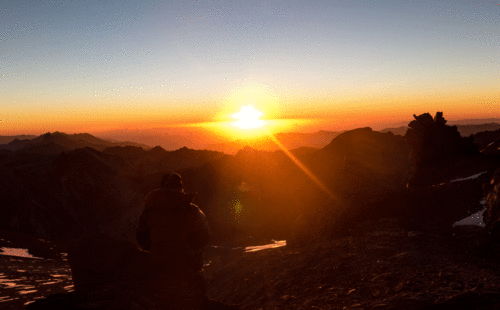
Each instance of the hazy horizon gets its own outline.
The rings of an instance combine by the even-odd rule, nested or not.
[[[33,130],[19,130],[12,133],[1,133],[0,136],[34,135],[36,136],[50,132],[63,132],[69,134],[89,133],[93,135],[96,135],[120,132],[135,132],[161,130],[168,131],[179,134],[187,128],[199,128],[196,126],[192,126],[192,124],[173,124],[167,126],[133,127],[119,126],[112,128],[97,130],[91,128],[79,130],[73,130],[65,131],[60,129],[50,130],[43,129]],[[409,115],[408,120],[398,120],[375,124],[373,123],[368,123],[343,127],[334,124],[321,126],[315,125],[310,125],[296,126],[287,130],[279,131],[275,133],[291,133],[295,132],[304,133],[314,133],[320,131],[332,131],[336,132],[341,131],[350,130],[363,127],[369,127],[377,131],[389,128],[395,128],[408,125],[413,119],[414,121],[413,115]],[[469,118],[449,119],[444,111],[444,116],[448,123],[452,125],[461,124],[459,125],[478,124],[483,124],[492,122],[496,122],[500,123],[500,117],[474,118]],[[434,111],[424,112],[425,113],[430,113],[433,117],[438,110]]]
[[[192,127],[164,127],[140,129],[113,129],[104,131],[72,132],[56,131],[71,135],[88,133],[100,139],[117,142],[131,142],[141,144],[150,147],[160,146],[166,150],[171,151],[185,147],[198,150],[211,150],[223,152],[227,154],[234,154],[245,146],[250,146],[259,150],[274,151],[280,148],[269,135],[261,131],[262,135],[253,137],[220,136],[209,129],[196,126]],[[362,127],[370,127],[376,131],[406,127],[410,121],[390,123],[378,127],[363,126],[334,130],[330,128],[322,128],[310,131],[305,130],[293,130],[274,133],[273,136],[278,139],[289,149],[295,149],[303,146],[321,148],[327,145],[338,133]],[[459,120],[448,120],[448,125],[481,125],[489,123],[495,123],[500,124],[500,119],[463,119]],[[48,132],[34,134],[25,133],[18,136],[35,137]],[[1,141],[0,144],[11,142],[13,138]],[[15,137],[19,135],[0,135],[0,137]],[[306,134],[307,136],[298,136],[293,134]]]

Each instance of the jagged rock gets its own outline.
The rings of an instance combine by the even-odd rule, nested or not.
[[[447,122],[444,118],[443,116],[443,112],[437,112],[435,117],[434,118],[434,122],[439,125],[443,125]]]
[[[410,147],[410,157],[416,165],[423,165],[437,161],[443,160],[450,157],[459,157],[465,155],[479,154],[477,148],[473,143],[471,138],[465,138],[461,136],[456,126],[451,126],[445,125],[446,121],[443,117],[443,112],[438,112],[434,118],[428,113],[417,116],[414,115],[415,120],[410,122],[408,126],[410,127],[406,133],[405,137]]]
[[[403,137],[388,133],[379,133],[368,127],[345,132],[334,138],[330,144],[316,153],[312,155],[311,171],[333,191],[329,199],[317,199],[308,204],[294,224],[294,229],[290,238],[290,244],[303,244],[326,237],[345,234],[352,225],[371,219],[377,219],[388,215],[393,206],[383,206],[371,207],[375,203],[381,201],[392,195],[394,191],[399,189],[401,180],[406,170],[410,167],[408,147]]]
[[[410,148],[410,159],[414,165],[408,172],[404,180],[407,187],[412,188],[426,186],[432,184],[433,178],[433,172],[437,166],[444,165],[448,165],[458,159],[480,154],[478,148],[473,142],[473,137],[462,137],[456,126],[450,126],[446,125],[446,121],[443,117],[443,112],[437,112],[434,119],[428,112],[418,116],[414,115],[415,119],[408,124],[409,128],[405,136],[407,142]]]

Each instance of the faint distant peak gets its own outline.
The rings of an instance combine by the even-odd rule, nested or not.
[[[151,154],[156,154],[160,155],[167,154],[167,151],[160,146],[156,146],[154,147],[148,151]]]
[[[267,153],[267,152],[256,149],[246,145],[236,153],[235,157],[239,157],[251,155],[255,155],[259,153]]]
[[[408,130],[408,126],[399,126],[401,127],[397,127],[385,128],[379,131],[379,132],[386,133],[391,132],[395,135],[399,135],[403,136],[405,135],[407,130]]]
[[[243,152],[258,152],[258,150],[247,145],[245,146],[240,150]]]
[[[35,135],[14,135],[12,136],[0,136],[0,144],[6,144],[11,142],[15,140],[30,140],[36,137]]]

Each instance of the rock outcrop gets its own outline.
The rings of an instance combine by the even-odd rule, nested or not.
[[[473,142],[473,137],[466,138],[461,136],[456,126],[448,126],[442,112],[437,112],[434,118],[428,113],[423,114],[418,116],[414,115],[415,119],[408,124],[409,128],[405,136],[407,142],[410,148],[410,159],[414,165],[405,178],[405,185],[409,188],[413,188],[431,185],[435,180],[433,173],[436,168],[440,169],[444,166],[454,164],[456,160],[480,154],[478,148]]]
[[[328,238],[332,235],[345,234],[352,225],[364,220],[383,217],[391,213],[395,209],[394,204],[383,204],[400,189],[400,184],[405,172],[410,166],[408,147],[403,137],[388,133],[382,133],[374,131],[370,128],[360,128],[340,134],[327,146],[311,156],[311,167],[313,172],[332,191],[332,196],[327,199],[317,199],[305,208],[294,224],[294,229],[289,244],[305,244],[324,237]]]
[[[446,125],[446,121],[443,116],[443,112],[437,112],[434,118],[428,113],[423,114],[418,116],[414,115],[415,120],[411,121],[408,126],[410,127],[407,132],[405,137],[410,147],[410,159],[417,165],[424,165],[438,161],[446,160],[451,157],[457,157],[471,155],[478,155],[477,147],[473,143],[473,138],[465,138],[461,136],[456,126],[450,126]]]

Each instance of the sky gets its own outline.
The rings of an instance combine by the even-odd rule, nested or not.
[[[281,131],[314,130],[336,130],[367,126],[380,126],[412,119],[412,114],[443,112],[446,119],[483,118],[500,117],[500,1],[424,0],[345,1],[323,0],[297,1],[226,0],[116,1],[3,0],[0,6],[0,135],[19,134],[38,134],[49,131],[94,132],[123,128],[147,128],[183,125],[193,126],[229,122],[242,106],[252,105]]]

